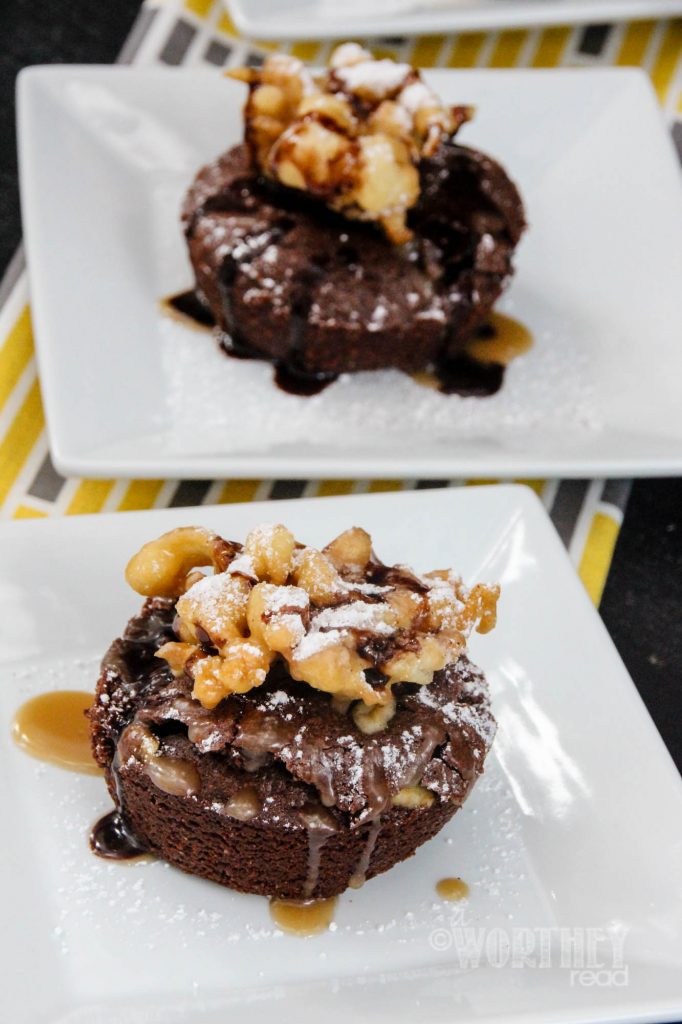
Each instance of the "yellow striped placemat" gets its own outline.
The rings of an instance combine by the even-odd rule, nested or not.
[[[260,480],[184,481],[67,479],[57,474],[50,460],[34,354],[26,276],[19,253],[0,288],[0,515],[7,519],[272,499],[450,486],[495,481],[431,480]],[[532,67],[638,65],[651,75],[663,109],[669,118],[674,141],[682,151],[682,19],[613,25],[557,26],[541,29],[371,40],[374,52],[403,59],[422,67]],[[240,37],[220,0],[170,0],[144,5],[119,59],[125,63],[224,67],[234,63],[258,63],[275,44],[267,41],[253,42]],[[522,481],[533,487],[545,504],[594,603],[599,604],[628,497],[629,481],[579,480]],[[312,64],[324,62],[334,42],[309,40],[281,47]]]

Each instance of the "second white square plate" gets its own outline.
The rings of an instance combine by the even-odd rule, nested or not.
[[[22,198],[40,372],[54,462],[63,472],[99,476],[205,477],[622,475],[682,472],[682,418],[680,411],[682,312],[682,194],[676,162],[652,90],[643,73],[628,70],[440,71],[427,76],[446,101],[476,104],[478,116],[462,132],[462,141],[489,151],[506,165],[526,200],[530,227],[518,250],[516,278],[498,308],[524,322],[534,334],[534,348],[511,366],[501,392],[488,400],[441,395],[392,370],[346,376],[315,398],[297,398],[277,390],[268,364],[231,360],[220,353],[212,338],[162,316],[158,300],[193,283],[178,217],[182,196],[200,166],[240,139],[243,87],[215,72],[157,69],[50,67],[24,71],[19,88]]]
[[[612,20],[672,16],[682,11],[681,0],[354,0],[341,4],[334,0],[224,0],[239,30],[249,38],[265,39],[340,38],[351,36],[387,36],[524,26],[607,21]]]
[[[682,848],[682,786],[676,771],[538,499],[524,487],[489,487],[26,521],[4,524],[0,532],[0,819],[3,823],[0,882],[3,1021],[19,1024],[317,1024],[387,1024],[574,1024],[681,1020],[682,1009],[682,897],[679,867]],[[320,546],[353,523],[367,527],[386,562],[405,561],[420,571],[451,565],[469,582],[498,580],[502,587],[498,626],[489,636],[472,638],[472,654],[489,676],[498,732],[486,769],[466,805],[439,835],[394,869],[339,898],[334,929],[308,940],[286,936],[271,922],[266,899],[237,893],[155,863],[107,863],[91,855],[86,838],[94,821],[112,807],[103,779],[73,774],[31,759],[13,745],[8,732],[15,710],[26,698],[50,689],[93,689],[101,655],[141,601],[124,583],[123,566],[142,543],[175,526],[198,523],[238,540],[262,520],[284,521],[302,541]],[[446,874],[462,876],[472,889],[466,904],[446,904],[436,896],[435,883]]]

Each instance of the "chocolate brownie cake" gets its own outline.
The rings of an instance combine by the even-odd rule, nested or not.
[[[375,60],[361,48],[349,44],[336,50],[328,74],[315,79],[295,59],[279,55],[268,58],[262,68],[238,72],[250,85],[244,141],[201,170],[185,198],[182,217],[199,297],[210,309],[227,352],[270,360],[302,376],[332,379],[341,372],[393,367],[412,373],[456,357],[477,328],[482,325],[512,272],[512,255],[525,226],[523,205],[515,185],[495,159],[453,141],[458,127],[471,116],[468,107],[445,108],[411,66]]]
[[[485,679],[464,653],[467,633],[493,628],[498,588],[479,585],[469,590],[448,570],[419,575],[403,566],[384,566],[373,553],[369,536],[359,528],[350,529],[321,551],[301,546],[283,526],[258,526],[242,546],[197,528],[178,529],[145,546],[128,566],[127,579],[147,601],[105,656],[90,719],[94,759],[102,766],[117,809],[94,833],[94,848],[107,856],[148,850],[184,870],[241,891],[289,899],[327,898],[390,868],[435,834],[463,803],[481,771],[495,731]],[[209,565],[212,576],[195,568]]]

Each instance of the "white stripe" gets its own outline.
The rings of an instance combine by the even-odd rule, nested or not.
[[[218,503],[221,492],[226,481],[216,481],[212,483],[207,492],[203,503],[209,505]]]
[[[10,429],[21,407],[37,378],[37,371],[35,358],[31,357],[29,362],[17,381],[8,398],[0,414],[0,439],[4,440]]]
[[[130,483],[130,480],[117,480],[114,484],[100,511],[105,512],[117,511],[120,504]]]
[[[568,549],[569,557],[576,568],[580,563],[591,524],[603,490],[604,480],[598,479],[590,482],[574,527]]]
[[[560,482],[558,478],[553,478],[546,481],[541,495],[541,499],[546,510],[549,512],[553,505]]]

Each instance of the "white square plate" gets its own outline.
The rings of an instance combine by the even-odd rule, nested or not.
[[[676,161],[649,83],[638,71],[441,71],[429,77],[446,100],[477,104],[478,115],[462,139],[499,157],[520,185],[532,224],[518,251],[517,274],[499,308],[523,321],[534,333],[535,347],[511,366],[500,394],[484,399],[442,395],[393,370],[345,376],[314,399],[290,396],[275,388],[269,364],[226,359],[211,337],[162,316],[159,299],[191,285],[192,276],[179,223],[180,199],[199,167],[240,138],[243,87],[216,72],[156,69],[48,67],[23,72],[19,88],[22,194],[40,372],[54,461],[62,471],[81,475],[182,477],[263,476],[491,476],[656,474],[682,471],[682,302],[682,193]]]
[[[161,511],[5,524],[0,530],[0,773],[0,819],[3,823],[0,904],[2,908],[3,1018],[15,1024],[223,1024],[227,1019],[262,1024],[348,1024],[349,1020],[438,1024],[455,1021],[520,1024],[678,1020],[682,1010],[682,904],[679,867],[682,850],[682,786],[672,763],[537,498],[528,489],[511,486]],[[266,900],[234,893],[155,863],[119,865],[97,860],[87,849],[87,829],[110,805],[102,779],[71,774],[32,760],[10,744],[9,725],[16,707],[29,696],[53,688],[92,688],[101,654],[140,602],[123,581],[123,566],[140,543],[177,524],[200,523],[237,538],[261,520],[284,520],[304,541],[320,545],[353,522],[367,527],[385,561],[410,561],[418,570],[452,564],[468,579],[500,580],[503,589],[497,631],[472,643],[472,654],[488,673],[499,730],[487,768],[467,804],[446,829],[408,861],[339,900],[335,930],[307,940],[284,935],[272,926]],[[443,904],[433,886],[444,875],[461,875],[472,889],[466,904]],[[605,973],[580,971],[579,944],[592,938]],[[543,941],[545,967],[518,964],[519,947]],[[623,974],[614,974],[609,936],[624,939]],[[476,970],[464,955],[467,942],[484,943]],[[517,962],[503,962],[506,941],[516,950]]]
[[[672,16],[682,11],[682,0],[354,0],[341,4],[336,0],[225,0],[237,27],[246,37],[258,39],[342,38],[350,36],[384,36],[457,31],[579,22],[601,22],[613,20]]]

